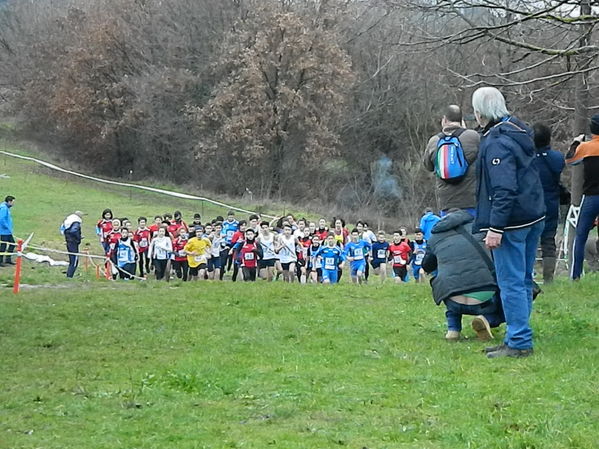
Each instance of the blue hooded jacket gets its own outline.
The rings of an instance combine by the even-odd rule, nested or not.
[[[441,218],[431,212],[427,212],[420,220],[420,226],[419,226],[423,233],[424,237],[426,240],[430,239],[432,229]]]
[[[13,235],[13,223],[10,210],[10,206],[5,202],[0,203],[0,235]]]
[[[478,182],[477,199],[477,216],[473,226],[474,232],[491,230],[498,233],[530,226],[544,219],[545,209],[543,189],[535,163],[535,148],[531,131],[525,124],[515,117],[504,117],[501,121],[491,123],[485,128],[481,142],[477,167]]]
[[[558,151],[552,149],[548,146],[536,149],[536,155],[535,162],[543,189],[546,209],[545,228],[543,233],[553,234],[557,227],[559,216],[560,194],[560,176],[565,166],[565,160],[563,155]]]

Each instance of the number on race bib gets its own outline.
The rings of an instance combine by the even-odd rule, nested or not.
[[[382,249],[379,249],[377,252],[377,258],[380,259],[385,259],[386,255],[386,250]]]
[[[246,254],[245,252],[244,259],[247,260],[254,260],[254,256],[255,256],[253,252],[247,252]]]
[[[144,238],[140,240],[139,245],[141,248],[145,248],[148,247],[148,242],[146,238]]]
[[[359,252],[354,254],[354,260],[362,260],[364,257],[363,253]]]
[[[404,265],[406,264],[406,260],[401,256],[399,255],[395,255],[393,259],[396,264]]]
[[[336,268],[335,265],[335,258],[333,257],[328,257],[326,258],[325,259],[325,269],[330,270],[332,270]]]

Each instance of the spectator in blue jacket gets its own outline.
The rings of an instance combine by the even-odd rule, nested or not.
[[[543,189],[546,211],[543,231],[540,240],[543,264],[543,279],[545,284],[552,282],[556,264],[556,248],[555,239],[559,218],[560,192],[560,177],[565,165],[565,158],[559,151],[551,149],[551,129],[543,123],[535,123],[533,127],[536,152],[535,165],[537,169]]]
[[[79,211],[75,211],[74,213],[66,217],[61,227],[66,243],[67,252],[72,253],[79,253],[79,246],[82,240],[81,229],[83,212]],[[69,264],[66,274],[67,278],[72,278],[78,265],[78,255],[74,254],[69,254]]]
[[[6,264],[13,265],[10,255],[3,255],[6,253],[14,253],[15,241],[13,235],[13,223],[10,209],[14,206],[15,197],[10,195],[6,197],[4,202],[0,204],[0,267]]]
[[[420,222],[419,227],[423,234],[425,239],[427,240],[431,238],[431,233],[432,229],[441,218],[438,215],[434,214],[432,208],[428,207],[424,210],[424,214],[421,218]]]
[[[532,330],[529,323],[533,297],[533,270],[539,238],[544,226],[545,208],[542,185],[534,162],[536,153],[531,130],[521,121],[508,112],[504,98],[500,91],[492,87],[482,87],[473,92],[472,102],[476,119],[483,129],[477,169],[478,181],[477,204],[477,215],[473,228],[474,232],[486,232],[485,241],[487,247],[492,250],[498,283],[507,326],[506,336],[502,345],[486,349],[488,358],[505,357],[527,357],[533,353]]]

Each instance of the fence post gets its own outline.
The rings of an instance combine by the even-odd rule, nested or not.
[[[84,252],[86,255],[84,258],[84,270],[87,272],[89,268],[89,250],[87,249],[85,249]]]
[[[17,243],[17,257],[15,269],[15,274],[14,278],[13,291],[14,294],[18,294],[20,290],[20,284],[22,265],[22,253],[21,255],[23,244],[23,240],[19,239]]]

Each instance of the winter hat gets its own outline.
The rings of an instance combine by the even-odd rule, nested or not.
[[[590,124],[590,129],[591,133],[595,135],[599,135],[599,114],[596,114],[591,117]]]

